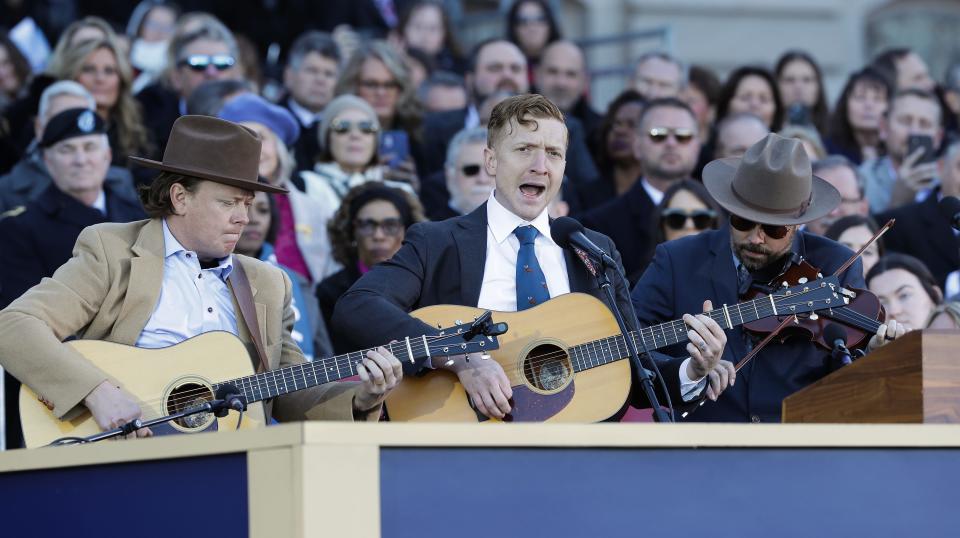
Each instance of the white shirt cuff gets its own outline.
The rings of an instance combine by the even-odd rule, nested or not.
[[[692,358],[688,358],[681,363],[679,372],[680,388],[680,392],[684,402],[688,402],[699,397],[701,393],[706,386],[706,378],[702,377],[696,380],[691,380],[687,373],[687,367]]]

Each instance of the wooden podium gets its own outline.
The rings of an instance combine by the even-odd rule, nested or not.
[[[824,423],[960,423],[960,331],[926,330],[912,332],[880,349],[784,399],[782,409],[783,422]]]

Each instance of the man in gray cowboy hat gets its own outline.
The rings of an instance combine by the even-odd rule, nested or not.
[[[150,219],[124,224],[100,224],[88,227],[79,235],[71,260],[0,312],[0,364],[44,399],[57,418],[70,418],[84,405],[102,429],[114,428],[138,418],[142,410],[132,395],[109,379],[106,373],[61,341],[71,336],[115,342],[143,348],[163,348],[209,331],[222,330],[236,334],[249,350],[259,345],[242,319],[243,295],[251,297],[260,334],[268,368],[282,368],[305,360],[289,334],[295,317],[291,308],[291,283],[284,272],[266,263],[232,253],[247,221],[255,191],[286,192],[280,188],[257,182],[261,140],[255,132],[232,122],[206,116],[185,116],[176,120],[161,162],[132,157],[138,164],[162,171],[140,196]],[[369,353],[358,368],[362,382],[327,384],[279,397],[266,406],[266,413],[278,420],[378,418],[383,396],[398,383],[402,374],[400,364],[385,348]],[[138,430],[136,436],[151,435],[149,430]]]
[[[829,276],[853,254],[849,249],[830,240],[798,229],[800,225],[829,214],[840,202],[839,192],[828,183],[813,175],[809,160],[800,142],[771,133],[748,149],[742,158],[715,159],[704,168],[703,182],[715,200],[731,214],[729,228],[707,232],[659,245],[652,262],[631,294],[640,324],[651,325],[678,318],[684,314],[712,309],[714,305],[736,305],[750,288],[773,280],[793,261],[803,258]],[[828,374],[834,366],[829,353],[818,348],[807,338],[794,338],[768,344],[737,374],[732,367],[758,343],[738,326],[731,330],[719,365],[709,376],[719,378],[717,385],[727,388],[718,399],[691,413],[687,420],[737,422],[780,421],[783,398]],[[904,333],[904,326],[890,320],[870,340],[868,351]],[[839,277],[843,286],[865,288],[859,259]],[[685,353],[695,352],[701,342],[698,334],[692,333]],[[681,354],[684,350],[667,348],[669,354]]]

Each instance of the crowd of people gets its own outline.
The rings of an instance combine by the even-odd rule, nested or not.
[[[397,293],[397,263],[420,265],[411,253],[383,270],[404,244],[441,249],[424,231],[408,237],[411,226],[484,212],[508,163],[493,156],[494,138],[523,122],[525,111],[508,117],[500,105],[519,95],[539,93],[562,113],[565,168],[557,185],[518,185],[532,197],[551,194],[545,209],[551,218],[571,215],[611,239],[631,287],[640,326],[701,311],[700,304],[666,304],[666,253],[693,255],[693,243],[674,240],[713,230],[734,230],[734,254],[755,261],[774,252],[770,246],[737,247],[752,227],[706,184],[713,161],[738,162],[774,133],[800,144],[815,176],[839,192],[839,203],[818,218],[782,221],[784,226],[801,226],[814,252],[839,253],[819,235],[857,251],[891,217],[897,224],[865,251],[849,282],[864,282],[886,308],[888,317],[912,329],[960,326],[960,238],[936,206],[943,197],[960,195],[959,70],[938,84],[919,55],[907,49],[889,49],[850,74],[837,101],[828,101],[818,60],[802,50],[791,50],[763,65],[740,65],[724,77],[660,50],[637,57],[622,93],[601,111],[590,102],[590,65],[582,47],[564,36],[549,1],[516,0],[507,14],[503,34],[472,45],[458,43],[444,3],[432,0],[354,3],[363,7],[336,9],[297,21],[304,31],[282,36],[282,73],[266,73],[260,35],[247,35],[230,24],[236,15],[190,11],[164,0],[147,0],[134,7],[127,22],[87,16],[70,23],[59,35],[42,71],[33,71],[25,53],[6,33],[0,33],[0,308],[7,307],[69,260],[82,231],[92,224],[133,222],[157,215],[140,202],[156,184],[155,170],[137,165],[133,156],[168,162],[175,123],[184,117],[209,116],[242,125],[260,136],[259,181],[236,252],[280,268],[292,284],[293,338],[307,360],[355,350],[372,343],[357,335],[388,307],[359,292]],[[689,352],[696,365],[680,373],[681,384],[709,376],[715,396],[735,377],[709,357],[724,346],[713,325],[692,319],[707,347]],[[775,407],[756,412],[711,411],[695,414],[705,420],[775,419]],[[488,415],[506,416],[509,385],[496,394],[474,394]],[[15,380],[7,375],[8,442],[16,447]],[[405,308],[429,304],[424,281],[402,301]],[[552,110],[535,103],[536,118],[554,118]],[[758,216],[768,237],[777,232]],[[441,288],[457,273],[433,281]],[[352,288],[353,301],[338,302]]]

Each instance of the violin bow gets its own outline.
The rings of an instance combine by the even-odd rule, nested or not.
[[[856,261],[866,249],[873,244],[895,224],[895,219],[889,219],[885,225],[876,232],[870,240],[866,243],[849,259],[835,271],[834,276],[838,276],[843,272],[848,269],[850,265]]]

